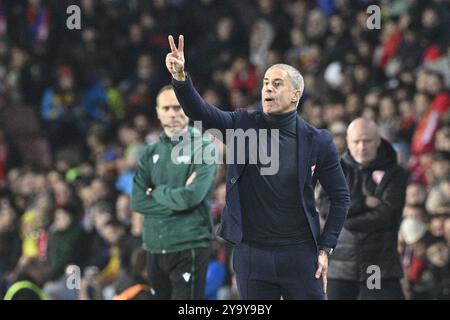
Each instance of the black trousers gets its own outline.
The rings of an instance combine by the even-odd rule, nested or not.
[[[322,278],[316,279],[315,274],[318,264],[318,256],[315,244],[282,246],[270,248],[263,248],[243,243],[236,246],[233,257],[233,264],[236,275],[237,284],[240,298],[244,300],[280,300],[281,296],[284,300],[320,300],[324,298]]]
[[[155,292],[154,298],[158,300],[199,300],[204,298],[204,294],[207,270],[210,254],[209,248],[195,248],[172,253],[158,254],[147,253],[148,269],[150,285]]]
[[[381,279],[380,289],[369,289],[365,283],[361,282],[341,280],[328,279],[328,299],[331,300],[404,300],[404,294],[399,279]]]

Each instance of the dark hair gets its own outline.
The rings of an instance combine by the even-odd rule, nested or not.
[[[435,161],[450,161],[450,152],[446,151],[435,151],[433,154],[432,159]]]
[[[125,227],[122,223],[115,219],[111,219],[111,220],[105,223],[105,227],[110,227],[116,229],[124,229]]]
[[[78,219],[80,215],[80,207],[76,204],[74,202],[70,202],[66,204],[55,208],[55,213],[58,209],[62,210],[67,213],[70,217],[72,221]]]

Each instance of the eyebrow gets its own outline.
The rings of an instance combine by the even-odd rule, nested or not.
[[[284,79],[282,78],[276,78],[271,81],[282,81],[283,83]],[[269,81],[269,78],[264,78],[263,81]]]
[[[163,108],[177,108],[182,106],[180,105],[164,105],[159,107]]]
[[[375,139],[371,138],[357,138],[353,139],[350,140],[354,141],[372,141]]]

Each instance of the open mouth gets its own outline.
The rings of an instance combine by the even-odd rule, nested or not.
[[[274,98],[268,97],[269,98],[265,98],[264,101],[266,102],[270,102],[274,101]]]

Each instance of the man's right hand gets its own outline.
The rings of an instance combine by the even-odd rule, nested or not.
[[[192,184],[192,183],[196,177],[196,172],[194,171],[187,180],[185,185],[188,186],[191,184]]]
[[[375,208],[382,203],[381,202],[378,198],[371,196],[366,196],[366,206],[373,209],[374,208]]]
[[[166,66],[168,70],[171,74],[174,79],[178,81],[185,81],[186,78],[184,70],[185,63],[184,52],[184,39],[183,35],[179,35],[178,48],[176,47],[173,36],[171,34],[168,38],[170,46],[171,52],[167,54],[166,59]]]

